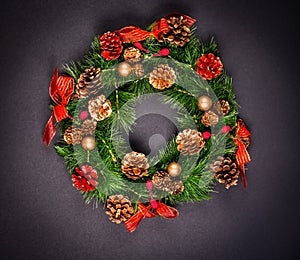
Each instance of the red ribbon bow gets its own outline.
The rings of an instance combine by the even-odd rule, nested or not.
[[[54,136],[56,132],[54,117],[58,123],[69,116],[68,112],[65,107],[68,103],[70,98],[74,91],[74,80],[72,77],[62,76],[58,77],[58,68],[56,68],[50,84],[49,90],[49,94],[51,98],[55,104],[52,114],[46,125],[44,132],[43,138],[43,142],[45,145],[49,145]]]
[[[143,203],[139,202],[139,212],[137,213],[128,220],[124,222],[125,226],[129,232],[134,232],[137,227],[143,218],[152,218],[159,215],[160,216],[164,218],[171,219],[177,217],[179,214],[177,210],[175,208],[171,207],[159,202],[155,203],[157,205],[154,209],[150,204],[149,206],[145,206]],[[151,208],[152,209],[154,210],[152,212]]]
[[[157,39],[159,40],[160,35],[163,34],[168,33],[170,30],[168,24],[167,19],[172,16],[182,16],[187,20],[187,24],[189,27],[193,25],[194,24],[196,20],[188,16],[179,14],[177,13],[172,13],[161,19],[156,22],[153,27],[151,32],[146,31],[141,29],[141,28],[133,26],[128,26],[123,28],[116,32],[119,34],[119,35],[122,42],[125,43],[135,42],[142,41],[146,39],[151,36],[153,36]]]
[[[243,183],[244,187],[248,186],[247,185],[245,173],[244,164],[245,164],[251,161],[250,155],[247,151],[246,147],[242,140],[242,139],[245,140],[250,143],[250,137],[249,137],[251,134],[249,130],[247,129],[245,124],[243,120],[242,119],[238,119],[237,123],[236,132],[236,137],[234,138],[234,142],[237,147],[236,156],[237,163],[239,166]]]

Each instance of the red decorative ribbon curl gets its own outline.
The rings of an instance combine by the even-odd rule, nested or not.
[[[43,138],[43,143],[48,146],[55,135],[56,131],[54,117],[58,123],[59,122],[66,118],[70,117],[69,116],[68,112],[65,107],[68,103],[70,98],[74,91],[74,80],[72,77],[62,76],[58,77],[58,68],[56,68],[50,84],[49,90],[49,94],[52,100],[54,101],[55,105],[53,109],[53,112],[45,127]]]
[[[237,163],[240,169],[240,171],[244,187],[248,186],[247,185],[244,164],[249,163],[251,160],[250,156],[243,141],[241,140],[244,140],[250,143],[250,137],[251,133],[250,132],[246,127],[245,123],[242,119],[238,119],[236,129],[236,137],[234,138],[234,142],[237,147],[236,156]]]
[[[139,202],[139,212],[137,213],[124,223],[128,231],[131,232],[135,231],[135,230],[143,218],[152,218],[156,216],[160,216],[164,218],[171,219],[176,217],[180,214],[179,213],[175,208],[171,207],[168,206],[160,202],[157,202],[157,206],[158,207],[154,208],[150,205],[146,207],[143,203]]]
[[[133,26],[128,26],[121,29],[117,31],[119,35],[122,42],[124,43],[137,42],[142,41],[148,38],[148,37],[153,36],[157,39],[159,40],[160,35],[168,33],[170,30],[168,24],[167,19],[172,16],[182,16],[187,20],[187,24],[189,27],[193,25],[194,24],[196,20],[188,16],[176,13],[172,13],[161,19],[156,22],[153,27],[151,32],[146,31],[141,29],[141,28]]]

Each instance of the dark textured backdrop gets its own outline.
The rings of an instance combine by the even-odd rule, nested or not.
[[[69,259],[155,259],[280,259],[299,256],[298,244],[299,222],[299,169],[298,162],[299,130],[298,125],[299,85],[296,81],[299,73],[298,57],[299,41],[295,8],[286,1],[229,1],[208,0],[198,1],[138,1],[77,1],[19,1],[11,0],[1,4],[1,82],[0,102],[1,106],[1,189],[1,258],[48,259],[60,258]],[[41,141],[43,128],[50,114],[49,109],[48,83],[56,66],[81,58],[88,50],[94,35],[132,24],[144,27],[171,11],[183,12],[197,19],[197,33],[206,39],[213,34],[217,41],[225,68],[233,77],[234,90],[241,107],[240,112],[247,122],[253,134],[250,150],[253,162],[249,164],[248,177],[249,187],[245,190],[241,185],[228,191],[219,185],[212,199],[201,203],[179,205],[180,217],[170,221],[158,218],[143,221],[135,233],[129,234],[124,227],[111,224],[102,208],[96,209],[85,205],[80,194],[72,186],[62,159],[56,155],[54,149],[43,146]]]

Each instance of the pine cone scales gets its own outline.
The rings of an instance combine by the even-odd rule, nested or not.
[[[82,131],[82,135],[94,135],[95,129],[96,131],[97,122],[93,120],[89,119],[87,119],[82,123],[81,127]]]
[[[216,114],[212,111],[207,111],[209,112],[205,112],[202,116],[202,119],[201,120],[202,124],[206,126],[206,127],[213,126],[217,124],[218,124],[219,118],[217,114]]]
[[[125,60],[130,61],[128,62],[135,61],[135,62],[138,61],[141,57],[142,55],[139,49],[134,47],[129,47],[126,49],[125,50],[123,55]]]
[[[99,38],[101,50],[101,55],[107,60],[112,60],[117,59],[120,55],[122,51],[123,48],[121,40],[119,36],[114,32],[106,32]]]
[[[184,155],[192,155],[200,152],[203,148],[205,144],[204,138],[203,138],[201,133],[196,130],[192,129],[185,129],[177,135],[176,140],[177,144],[177,149]]]
[[[117,224],[119,224],[123,221],[130,219],[132,215],[133,217],[134,211],[132,205],[128,198],[123,196],[124,195],[114,195],[109,197],[107,200],[107,210],[105,213],[110,216],[109,219]]]
[[[182,16],[173,16],[167,19],[170,31],[166,34],[165,34],[160,37],[160,41],[165,40],[170,43],[182,47],[188,42],[190,41],[191,32],[186,19]]]
[[[155,173],[152,178],[152,182],[155,188],[161,190],[165,191],[170,194],[172,195],[176,195],[182,192],[183,192],[184,188],[183,182],[180,180],[173,180],[171,176],[166,172],[162,171],[159,171]]]
[[[175,83],[176,78],[175,71],[167,64],[160,64],[156,67],[154,67],[153,71],[150,73],[149,78],[149,82],[154,88],[162,90],[162,89],[169,88]]]
[[[215,177],[218,181],[220,183],[225,184],[225,188],[228,189],[232,186],[237,185],[238,181],[239,174],[239,170],[237,165],[235,161],[234,161],[229,157],[223,158],[225,157],[218,156],[217,160],[209,166],[211,170],[214,174],[215,172]]]
[[[88,101],[88,109],[91,116],[94,120],[99,121],[103,120],[110,116],[112,114],[112,110],[111,103],[104,95],[100,95],[100,96],[95,97]]]
[[[230,106],[228,101],[226,100],[219,100],[215,105],[214,107],[218,114],[226,116],[226,114],[227,116],[230,110]]]
[[[148,161],[145,155],[142,153],[134,152],[134,151],[130,153],[127,153],[124,157],[122,161],[122,172],[130,179],[135,180],[139,179],[148,175],[148,170],[149,166]]]
[[[81,143],[82,137],[82,133],[81,129],[76,127],[70,126],[65,130],[64,135],[64,140],[65,140],[67,144],[71,144],[76,145]]]
[[[76,86],[76,92],[75,96],[78,98],[85,98],[89,96],[89,95],[93,95],[97,93],[100,89],[102,87],[101,70],[102,69],[98,68],[97,69],[92,66],[84,71],[80,76],[78,80],[78,84]]]

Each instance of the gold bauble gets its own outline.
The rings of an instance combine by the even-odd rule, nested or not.
[[[96,145],[96,141],[94,137],[92,136],[87,136],[83,138],[81,144],[84,150],[85,149],[87,151],[91,151],[95,149]]]
[[[126,77],[130,75],[132,69],[131,68],[130,64],[126,62],[123,62],[119,64],[118,67],[118,74],[123,77]]]
[[[201,96],[198,98],[198,102],[197,104],[199,109],[203,111],[205,111],[209,110],[212,106],[213,102],[212,102],[211,98],[210,98],[207,96]]]
[[[176,162],[173,162],[169,163],[169,164],[167,168],[167,172],[171,177],[175,177],[179,176],[182,170],[180,164]]]

